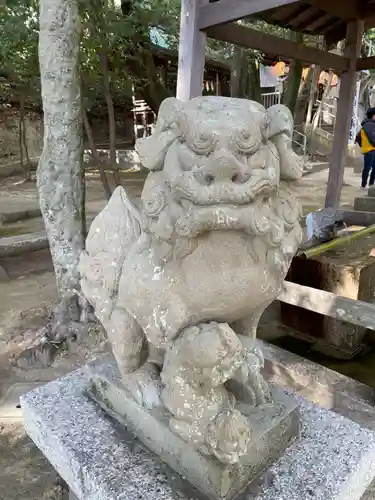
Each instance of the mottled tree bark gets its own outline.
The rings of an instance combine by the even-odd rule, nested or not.
[[[82,209],[83,187],[81,166],[83,159],[82,125],[79,68],[80,21],[77,2],[73,0],[40,0],[40,22],[39,55],[44,115],[44,145],[37,172],[37,182],[41,209],[49,242],[55,271],[59,300],[54,317],[54,338],[63,337],[70,322],[80,321],[80,310],[78,298],[79,282],[78,262],[84,243],[84,237],[82,231]]]

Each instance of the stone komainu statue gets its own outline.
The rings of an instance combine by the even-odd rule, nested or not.
[[[246,100],[218,97],[200,97],[185,103],[172,98],[163,101],[152,137],[139,140],[136,147],[142,163],[149,171],[142,194],[140,208],[130,201],[122,187],[117,188],[107,206],[92,223],[80,264],[83,291],[107,331],[124,383],[137,401],[144,406],[164,405],[171,414],[170,427],[174,432],[206,454],[213,455],[224,463],[235,463],[246,450],[251,434],[251,423],[234,407],[239,396],[252,405],[264,404],[271,396],[261,375],[262,355],[255,349],[244,348],[237,333],[255,338],[258,321],[265,308],[277,297],[292,258],[301,240],[300,213],[289,185],[302,176],[302,162],[292,150],[293,121],[289,109],[279,104],[266,110],[258,103]]]

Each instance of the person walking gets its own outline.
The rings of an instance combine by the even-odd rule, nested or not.
[[[356,137],[356,143],[360,146],[362,154],[364,155],[364,164],[362,172],[362,181],[361,185],[362,189],[366,189],[368,178],[370,175],[369,186],[374,185],[375,179],[375,107],[373,107],[368,109],[366,114],[367,118],[361,123],[361,128]]]

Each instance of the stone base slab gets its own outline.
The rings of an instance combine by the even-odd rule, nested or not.
[[[346,346],[342,347],[336,346],[327,342],[323,339],[320,339],[312,345],[312,350],[317,351],[330,357],[341,360],[351,360],[360,355],[362,355],[370,349],[366,344],[360,343],[351,349]]]
[[[356,344],[353,348],[344,345],[339,347],[334,345],[325,339],[321,338],[317,339],[307,334],[285,327],[286,331],[289,336],[303,341],[309,343],[311,349],[336,359],[348,361],[353,359],[358,356],[366,353],[369,349],[368,345],[361,343]]]
[[[80,370],[37,389],[21,397],[26,430],[35,442],[80,500],[200,500],[204,498],[198,491],[181,478],[114,420],[107,416],[87,394],[89,378],[86,372]],[[375,434],[348,419],[299,398],[301,419],[301,436],[258,481],[240,495],[240,500],[359,500],[375,476]]]
[[[113,359],[88,365],[90,380],[89,392],[101,407],[136,436],[152,451],[173,469],[186,479],[199,490],[213,500],[232,500],[278,458],[299,434],[299,421],[298,402],[276,387],[272,389],[274,402],[258,408],[242,405],[238,409],[249,418],[251,428],[254,437],[246,455],[243,456],[239,465],[226,465],[209,456],[204,456],[170,430],[169,425],[170,414],[164,409],[156,408],[150,412],[137,404],[121,382],[121,377]]]
[[[368,196],[356,197],[354,203],[354,210],[358,211],[371,212],[375,212],[375,199],[372,194],[371,196]]]

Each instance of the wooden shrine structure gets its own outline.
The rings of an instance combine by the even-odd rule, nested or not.
[[[358,70],[375,69],[375,57],[363,57],[361,51],[364,30],[375,27],[375,0],[297,0],[181,0],[181,14],[179,60],[177,84],[177,97],[183,101],[202,95],[203,78],[205,62],[205,46],[207,37],[223,41],[245,48],[256,49],[267,54],[318,65],[325,69],[330,69],[340,76],[340,87],[335,129],[325,206],[336,208],[338,217],[351,225],[375,225],[375,213],[338,210],[341,194],[354,96]],[[300,285],[286,280],[278,301],[332,318],[375,331],[375,297],[367,302],[339,296],[331,292]],[[345,40],[343,56],[255,30],[235,21],[243,20],[263,20],[271,24],[306,34],[324,36],[327,48],[332,47],[340,41]]]
[[[344,163],[346,156],[349,131],[352,113],[357,71],[375,68],[375,57],[361,57],[362,38],[364,31],[375,26],[375,0],[295,0],[181,0],[181,16],[177,97],[183,101],[201,95],[205,61],[205,45],[207,37],[223,41],[246,48],[256,49],[266,53],[299,60],[333,70],[340,75],[340,88],[330,169],[325,203],[326,207],[338,207],[343,183]],[[329,47],[345,38],[345,48],[342,56],[271,35],[245,26],[235,22],[242,19],[260,19],[274,25],[313,35],[323,35]]]

